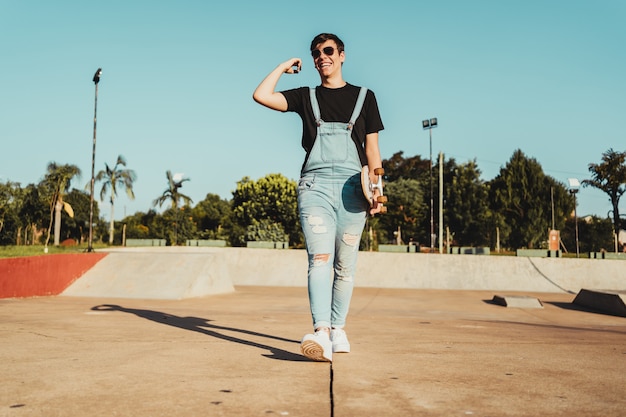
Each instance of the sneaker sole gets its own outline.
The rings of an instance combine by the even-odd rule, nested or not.
[[[341,345],[333,345],[333,353],[350,353],[350,345],[348,344],[345,344]]]
[[[311,340],[301,342],[301,351],[304,356],[312,360],[316,361],[327,362],[331,362],[331,359],[327,358],[323,355],[323,347],[316,342]]]

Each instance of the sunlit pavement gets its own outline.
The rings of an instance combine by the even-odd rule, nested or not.
[[[350,354],[335,354],[333,364],[310,362],[299,354],[299,339],[311,329],[306,288],[239,286],[235,293],[182,300],[158,300],[58,297],[0,300],[0,416],[335,416],[571,416],[622,416],[626,407],[626,318],[588,312],[570,303],[575,295],[559,293],[536,293],[544,308],[523,309],[502,307],[489,302],[496,292],[356,288],[346,329],[353,347]]]

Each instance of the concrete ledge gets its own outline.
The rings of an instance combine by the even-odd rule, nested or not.
[[[614,252],[593,252],[589,253],[589,258],[594,259],[607,259],[626,260],[626,253]]]
[[[249,241],[247,242],[246,243],[246,247],[249,248],[275,249],[289,249],[288,242],[282,242],[260,241]]]
[[[626,317],[626,291],[620,291],[598,290],[581,289],[581,290],[574,299],[573,303],[581,306],[590,308],[609,314],[617,316]]]
[[[543,308],[543,305],[540,300],[534,297],[529,296],[509,295],[495,295],[492,300],[493,303],[507,307],[520,308]]]
[[[562,257],[560,251],[549,250],[543,249],[518,249],[515,254],[519,257],[541,257],[558,258]]]
[[[186,246],[203,247],[226,247],[228,243],[224,240],[206,239],[196,239],[194,240],[187,240],[186,242]]]
[[[490,255],[490,247],[450,247],[448,253],[451,254],[459,254],[480,255]]]
[[[416,245],[396,245],[382,244],[378,244],[378,252],[385,252],[408,253],[419,253],[419,247]]]
[[[164,239],[138,239],[132,238],[130,239],[126,239],[126,246],[130,247],[153,246],[166,246],[166,240]]]

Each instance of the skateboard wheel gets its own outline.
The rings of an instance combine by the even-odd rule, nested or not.
[[[380,214],[381,213],[387,213],[387,208],[388,207],[384,206],[382,207],[381,208]]]
[[[384,168],[375,168],[374,170],[374,174],[377,175],[384,175]]]
[[[377,198],[377,202],[380,203],[387,203],[388,201],[387,196],[380,196],[378,197]]]

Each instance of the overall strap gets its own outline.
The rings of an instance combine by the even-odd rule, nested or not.
[[[361,87],[352,115],[348,124],[348,129],[351,129],[359,115],[362,109],[366,96],[367,88]],[[315,92],[315,88],[309,88],[311,104],[316,123],[318,126],[322,123],[320,110],[319,105]]]
[[[364,103],[367,91],[367,88],[363,87],[361,87],[357,100],[355,107],[350,120],[348,124],[348,129],[350,129],[351,130],[354,125],[354,124],[360,113]]]
[[[322,121],[321,119],[321,115],[319,106],[318,101],[316,97],[315,90],[315,88],[309,88],[310,92],[310,99],[316,124],[320,126]]]

